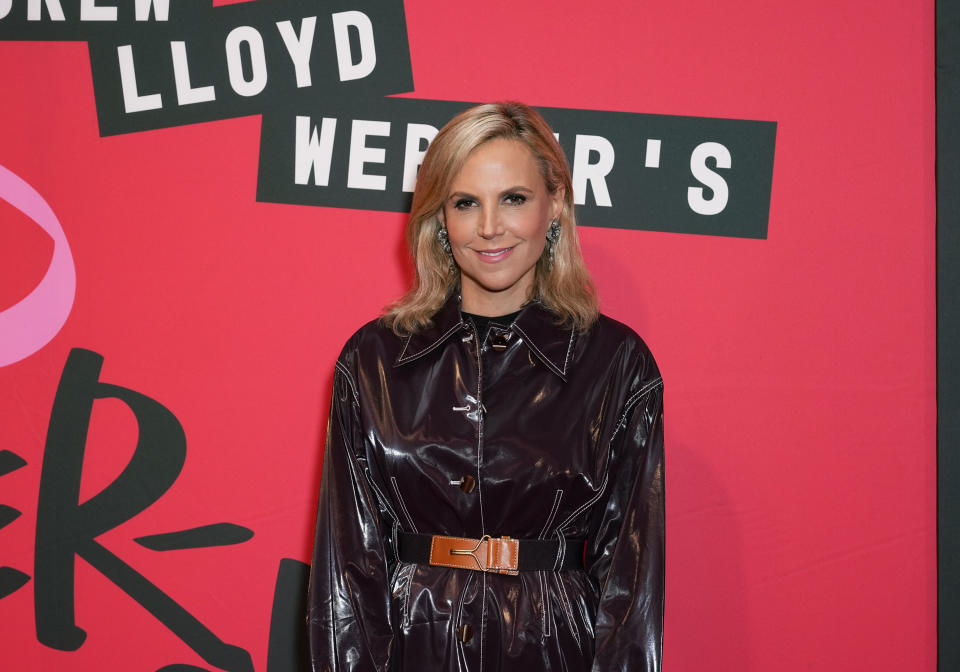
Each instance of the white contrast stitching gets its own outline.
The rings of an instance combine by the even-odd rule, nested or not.
[[[462,590],[456,621],[458,625],[462,622],[463,614],[463,608],[467,591],[469,588],[471,581],[475,578],[476,574],[475,572],[470,572],[464,585],[463,592]]]
[[[480,650],[480,659],[479,672],[483,672],[483,652],[484,648],[485,626],[486,602],[486,573],[484,572],[481,577],[482,579],[481,604],[482,605],[481,614]]]
[[[436,341],[426,348],[415,354],[408,357],[405,355],[407,347],[412,336],[407,336],[407,342],[397,360],[398,364],[409,362],[419,358],[429,353],[437,347],[449,336],[455,331],[462,328],[462,323],[457,323],[441,336],[436,339]]]
[[[476,350],[477,368],[477,400],[479,413],[478,414],[477,473],[476,490],[477,488],[480,512],[481,524],[481,535],[486,534],[483,509],[481,476],[483,441],[483,435],[485,415],[482,409],[482,367],[481,354],[482,348],[478,337]]]
[[[610,442],[612,443],[617,434],[622,427],[627,417],[632,409],[643,397],[654,389],[662,384],[662,377],[658,377],[657,379],[652,381],[647,384],[628,399],[623,412],[611,436]]]
[[[399,503],[401,509],[406,516],[407,522],[414,533],[418,533],[418,529],[414,523],[401,494],[398,485],[397,477],[391,476],[391,482]]]
[[[546,357],[543,353],[518,325],[515,324],[514,327],[521,335],[527,344],[544,362],[548,367],[558,375],[565,380],[566,379],[565,372],[560,370],[550,359]]]
[[[404,344],[400,354],[398,357],[397,361],[400,362],[402,361],[410,342],[412,339],[412,334],[407,336],[404,340]]]
[[[556,492],[554,502],[552,508],[544,525],[537,539],[544,539],[546,533],[556,514],[563,495],[563,490],[559,488]]]
[[[480,511],[482,534],[486,534],[483,509],[481,477],[483,434],[485,415],[482,411],[478,413],[478,445],[477,468],[477,487]],[[484,572],[481,577],[482,582],[481,599],[481,617],[479,645],[480,649],[479,672],[483,672],[483,655],[485,632],[486,604],[486,573]],[[478,337],[476,341],[477,375],[477,402],[482,410],[482,348]]]
[[[567,353],[564,362],[564,366],[563,370],[564,374],[566,374],[573,345],[576,332],[575,330],[571,330],[571,332],[568,344]]]
[[[572,635],[573,635],[577,642],[578,646],[582,645],[574,623],[574,618],[567,594],[560,574],[554,574],[553,577],[559,588],[559,592],[563,603],[563,607],[566,619]]]
[[[359,406],[359,396],[351,375],[347,367],[339,360],[335,362],[335,369],[338,369],[343,375],[345,377],[354,399],[354,402]]]
[[[546,575],[546,571],[537,571],[538,579],[540,584],[542,605],[541,606],[541,631],[544,638],[551,636],[550,627],[550,620],[547,614],[549,599],[547,594]]]
[[[572,513],[556,529],[555,531],[559,536],[569,523],[584,510],[597,501],[604,491],[608,480],[609,459],[607,461],[604,476],[597,492],[592,498],[579,507]],[[561,559],[565,550],[565,545],[561,544]]]
[[[364,467],[365,480],[373,487],[376,497],[387,512],[398,525],[399,523],[399,517],[393,510],[388,501],[373,479],[368,467]]]
[[[404,562],[397,562],[396,566],[391,576],[390,583],[391,589],[392,591],[393,586],[396,582],[399,574],[403,566]]]

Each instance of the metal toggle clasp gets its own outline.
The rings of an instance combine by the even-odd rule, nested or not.
[[[487,567],[480,560],[476,555],[476,551],[482,546],[485,541],[489,543],[491,539],[490,535],[484,534],[478,541],[473,549],[450,549],[450,555],[468,555],[472,557],[477,564],[479,569],[482,571],[487,571]]]

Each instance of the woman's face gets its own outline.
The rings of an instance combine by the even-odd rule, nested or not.
[[[544,249],[547,230],[552,219],[559,216],[563,202],[562,190],[550,195],[533,154],[520,140],[495,139],[484,143],[474,150],[452,182],[440,216],[447,229],[454,257],[461,270],[462,309],[476,314],[495,316],[517,311],[528,298],[534,282],[536,264]]]

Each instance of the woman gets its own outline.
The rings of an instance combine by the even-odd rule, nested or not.
[[[662,382],[651,352],[631,329],[599,313],[576,236],[571,179],[564,156],[543,117],[522,103],[479,105],[453,118],[432,141],[420,169],[406,236],[418,273],[414,287],[379,320],[365,325],[348,341],[336,363],[333,400],[326,444],[309,600],[308,632],[313,670],[496,671],[638,672],[660,670],[664,579],[663,442]]]

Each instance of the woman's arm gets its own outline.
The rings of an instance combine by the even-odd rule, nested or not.
[[[387,669],[392,637],[389,609],[388,560],[384,547],[385,529],[374,496],[364,473],[364,440],[360,425],[354,383],[346,367],[338,361],[334,379],[334,391],[329,418],[320,489],[315,543],[308,595],[308,641],[313,672],[381,672]]]
[[[663,384],[654,364],[651,371],[637,376],[612,439],[608,467],[608,495],[595,514],[587,557],[588,571],[600,586],[601,594],[596,620],[594,672],[659,672],[661,668],[664,598],[664,553]]]

